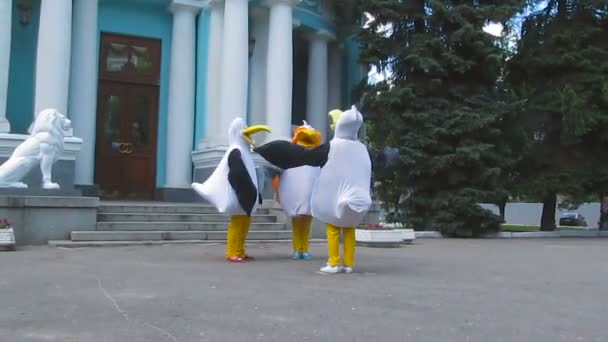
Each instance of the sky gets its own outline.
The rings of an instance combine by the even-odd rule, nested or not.
[[[490,23],[483,28],[484,31],[490,34],[498,37],[501,36],[503,29],[503,25],[500,23]]]

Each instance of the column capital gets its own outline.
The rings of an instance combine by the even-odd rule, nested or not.
[[[336,35],[326,30],[318,30],[316,31],[305,34],[305,38],[309,40],[317,40],[332,41],[336,40]]]
[[[205,5],[205,1],[197,0],[172,0],[167,9],[172,13],[176,13],[178,11],[188,11],[194,14],[198,14],[198,13]]]

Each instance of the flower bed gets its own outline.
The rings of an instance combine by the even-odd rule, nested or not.
[[[378,224],[369,224],[357,227],[355,231],[356,241],[371,246],[398,246],[405,243],[410,243],[415,239],[415,235],[413,229],[404,229],[401,224],[385,223],[380,223]]]
[[[9,221],[4,218],[0,219],[0,247],[5,247],[15,251],[15,241],[14,230]]]

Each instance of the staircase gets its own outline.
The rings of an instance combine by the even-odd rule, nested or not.
[[[229,215],[218,213],[215,208],[207,204],[189,203],[136,202],[101,202],[98,210],[96,231],[71,231],[71,242],[122,242],[145,241],[225,241],[229,219]],[[252,222],[248,236],[248,240],[286,240],[291,238],[291,232],[287,226],[281,211],[272,207],[272,203],[265,204],[252,215]]]

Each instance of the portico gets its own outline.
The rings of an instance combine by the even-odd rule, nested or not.
[[[113,193],[119,197],[161,199],[189,190],[192,181],[204,178],[215,168],[227,146],[226,131],[233,117],[243,117],[251,124],[266,124],[272,128],[272,134],[257,140],[290,139],[292,127],[306,120],[328,136],[327,112],[334,107],[341,107],[352,86],[352,57],[343,46],[348,43],[336,29],[334,1],[327,0],[38,0],[0,0],[0,49],[11,52],[0,55],[0,150],[6,151],[25,135],[36,113],[51,106],[66,114],[73,122],[73,132],[68,132],[69,154],[63,158],[70,162],[66,176],[71,178],[70,183],[101,190],[102,197]]]
[[[222,6],[223,0],[213,0],[208,3],[210,18],[208,71],[206,80],[205,135],[197,144],[192,156],[194,167],[194,178],[199,181],[207,177],[224,154],[227,142],[225,137],[229,122],[236,116],[246,117],[250,124],[263,123],[271,127],[272,133],[267,136],[257,137],[257,143],[277,139],[290,139],[293,127],[305,120],[320,130],[326,138],[328,131],[327,113],[331,105],[337,107],[342,106],[342,61],[345,57],[336,33],[330,1],[324,2],[288,0],[268,0],[257,2],[255,6],[250,6],[247,18],[240,11],[238,30],[233,26],[229,33],[221,23],[234,22],[233,12],[227,13],[229,6]],[[244,62],[245,41],[249,42],[249,57],[247,63]],[[198,108],[197,117],[201,117],[202,108]],[[218,61],[223,64],[224,69],[218,67]],[[249,19],[248,30],[243,28]],[[294,89],[300,89],[300,93],[294,93]],[[249,86],[247,93],[243,85]],[[234,51],[240,51],[237,58]],[[307,70],[303,75],[300,70]]]

